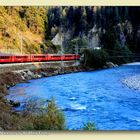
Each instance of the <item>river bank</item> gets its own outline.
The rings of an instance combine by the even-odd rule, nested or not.
[[[0,113],[1,111],[0,118],[0,130],[14,130],[21,129],[20,126],[20,122],[26,122],[23,117],[19,114],[15,113],[12,109],[14,107],[19,105],[21,104],[17,101],[15,102],[11,100],[10,102],[9,102],[3,98],[7,95],[7,93],[8,89],[13,86],[14,86],[19,83],[25,83],[32,79],[36,79],[40,78],[53,76],[63,74],[71,73],[76,72],[84,71],[88,70],[81,66],[68,66],[70,67],[59,68],[61,67],[55,68],[41,68],[29,70],[28,69],[20,70],[9,72],[1,73],[0,76]]]
[[[66,121],[66,125],[69,130],[80,130],[86,122],[94,122],[96,130],[140,130],[139,124],[140,108],[139,102],[140,98],[139,90],[134,90],[129,88],[125,85],[122,84],[122,80],[128,77],[140,74],[139,67],[140,69],[140,65],[135,65],[135,62],[131,65],[123,65],[115,68],[109,69],[102,69],[94,71],[78,72],[77,73],[63,74],[58,76],[54,76],[32,80],[29,80],[29,83],[20,83],[15,86],[10,88],[6,97],[7,100],[20,101],[21,105],[14,109],[18,112],[23,112],[27,105],[33,101],[37,101],[37,107],[39,108],[43,106],[43,101],[49,101],[54,96],[57,106],[63,111]]]
[[[13,86],[14,86],[19,83],[25,83],[32,79],[36,79],[46,77],[71,73],[87,71],[92,71],[96,69],[90,68],[86,68],[83,66],[66,66],[68,67],[60,68],[62,67],[46,68],[27,69],[18,70],[14,70],[11,72],[4,72],[0,74],[0,109],[1,113],[0,118],[0,129],[3,130],[11,130],[16,129],[14,130],[21,129],[17,124],[17,121],[13,126],[13,122],[12,122],[14,118],[20,118],[18,122],[23,119],[21,115],[20,114],[16,114],[12,109],[13,107],[20,106],[20,102],[18,101],[13,101],[11,100],[10,102],[4,99],[4,98],[7,94],[8,89]],[[107,65],[103,68],[109,68],[117,66],[112,64],[113,63],[107,63]],[[6,116],[8,117],[5,117]]]

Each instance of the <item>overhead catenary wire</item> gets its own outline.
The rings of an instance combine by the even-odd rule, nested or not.
[[[104,49],[103,50],[112,52],[117,53],[125,54],[126,56],[126,52],[121,52],[116,50]],[[132,53],[131,51],[130,55],[140,56],[140,53]]]

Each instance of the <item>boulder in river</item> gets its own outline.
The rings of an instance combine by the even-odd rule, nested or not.
[[[106,62],[106,66],[109,68],[115,67],[119,65],[117,65],[111,62]]]
[[[10,104],[14,107],[19,107],[20,106],[20,102],[18,101],[16,101],[10,100]]]

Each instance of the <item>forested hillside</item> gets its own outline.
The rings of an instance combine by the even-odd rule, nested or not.
[[[63,46],[63,51],[66,53],[72,53],[76,51],[80,51],[80,48],[104,48],[109,54],[114,55],[116,54],[111,54],[110,50],[115,50],[120,51],[121,47],[127,48],[133,52],[140,52],[139,44],[140,42],[140,20],[139,22],[140,7],[106,7],[102,6],[78,7],[31,7],[26,6],[22,7],[0,7],[0,49],[6,51],[11,50],[16,52],[20,52],[21,42],[22,44],[24,53],[59,53],[60,47]]]
[[[0,7],[0,48],[2,52],[9,53],[20,53],[20,48],[22,44],[23,49],[23,53],[41,53],[42,51],[41,45],[45,43],[44,37],[45,39],[45,24],[47,21],[47,9],[49,8],[43,7]],[[49,40],[45,46],[46,51],[49,47],[50,52],[54,46]]]

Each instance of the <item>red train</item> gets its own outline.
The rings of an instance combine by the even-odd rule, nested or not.
[[[62,61],[75,60],[80,58],[80,55],[72,54],[66,54],[62,55],[54,54],[31,54],[29,55],[0,55],[0,63],[15,63],[30,62],[36,62],[51,61]]]

